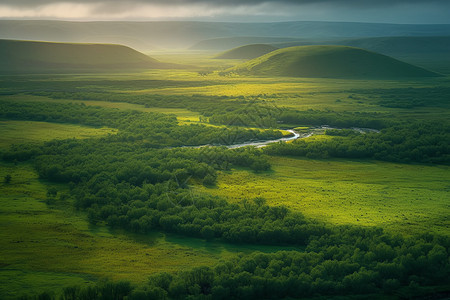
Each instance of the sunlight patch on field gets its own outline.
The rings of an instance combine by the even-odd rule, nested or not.
[[[448,218],[450,207],[448,200],[450,196],[449,188],[450,176],[449,167],[419,165],[397,164],[375,161],[312,160],[272,157],[273,171],[258,174],[244,170],[234,170],[230,172],[223,172],[219,175],[217,188],[198,187],[198,189],[216,195],[223,196],[233,202],[258,197],[265,197],[269,205],[285,205],[308,216],[336,224],[350,224],[372,226],[381,226],[389,230],[407,233],[427,232],[432,231],[448,235],[450,224]]]
[[[13,144],[19,144],[31,142],[38,142],[47,141],[55,139],[82,138],[98,137],[117,133],[117,129],[107,128],[95,128],[84,126],[69,124],[62,124],[45,122],[25,121],[17,121],[13,120],[3,121],[0,120],[0,147],[3,148],[8,147]]]
[[[1,97],[7,100],[22,101],[37,101],[42,102],[65,103],[83,103],[86,105],[103,107],[108,108],[116,108],[122,110],[135,110],[145,112],[152,112],[168,114],[174,114],[180,122],[198,122],[200,114],[186,109],[180,108],[147,107],[143,105],[124,102],[96,101],[98,100],[82,100],[60,99],[54,99],[46,97],[41,96],[27,95],[14,95],[12,96],[7,96]]]

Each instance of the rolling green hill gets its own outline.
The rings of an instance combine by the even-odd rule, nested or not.
[[[222,53],[216,56],[215,58],[222,59],[253,59],[276,50],[279,48],[270,45],[262,44],[253,44],[251,45],[247,45],[235,48]]]
[[[361,48],[393,57],[400,60],[445,74],[450,74],[450,36],[402,36],[392,37],[386,36],[384,37],[361,38],[343,39],[319,40],[299,40],[291,42],[271,43],[270,44],[279,48],[284,48],[296,46],[317,45],[341,45]]]
[[[449,55],[450,51],[450,36],[399,36],[397,37],[380,37],[366,38],[342,39],[322,41],[306,40],[298,40],[293,42],[271,43],[274,46],[281,48],[297,46],[316,45],[322,44],[333,45],[339,45],[357,47],[389,55],[393,55],[404,54],[402,55],[414,54]]]
[[[416,77],[432,77],[441,75],[422,68],[414,66],[384,55],[357,48],[342,46],[299,46],[277,50],[239,65],[227,71],[242,74],[299,77],[324,78],[355,78],[378,79]]]
[[[138,70],[173,67],[173,65],[162,63],[154,59],[123,45],[103,44],[88,44],[58,43],[27,41],[5,40],[0,40],[0,73],[35,73],[60,72],[64,73],[79,72],[127,71],[130,70]]]

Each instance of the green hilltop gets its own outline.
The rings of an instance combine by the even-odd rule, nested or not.
[[[430,77],[441,76],[438,74],[427,70],[395,59],[384,55],[358,48],[343,46],[298,46],[277,50],[229,69],[227,71],[242,74],[299,77],[324,78],[352,78],[356,79],[361,78],[373,79],[396,78],[419,77]]]
[[[122,45],[108,44],[55,43],[51,42],[22,41],[12,40],[0,40],[0,56],[2,59],[0,62],[0,73],[35,73],[60,72],[64,73],[77,72],[90,72],[117,71],[140,70],[171,67],[172,65],[163,63],[133,49]]]
[[[246,45],[229,50],[218,55],[214,58],[221,59],[253,59],[276,50],[280,48],[271,45],[263,44],[252,44],[250,45]]]

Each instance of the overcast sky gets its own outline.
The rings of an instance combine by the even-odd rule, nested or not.
[[[0,18],[7,19],[50,19],[73,20],[129,20],[133,21],[152,20],[193,20],[216,21],[262,21],[283,21],[302,20],[368,22],[399,23],[450,23],[450,0],[61,0],[0,0]]]

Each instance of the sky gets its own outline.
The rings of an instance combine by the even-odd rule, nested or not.
[[[175,20],[224,21],[245,22],[294,21],[337,21],[360,22],[414,24],[450,24],[450,0],[61,0],[0,0],[0,19],[49,19],[87,21],[100,20],[123,20],[130,21]]]

